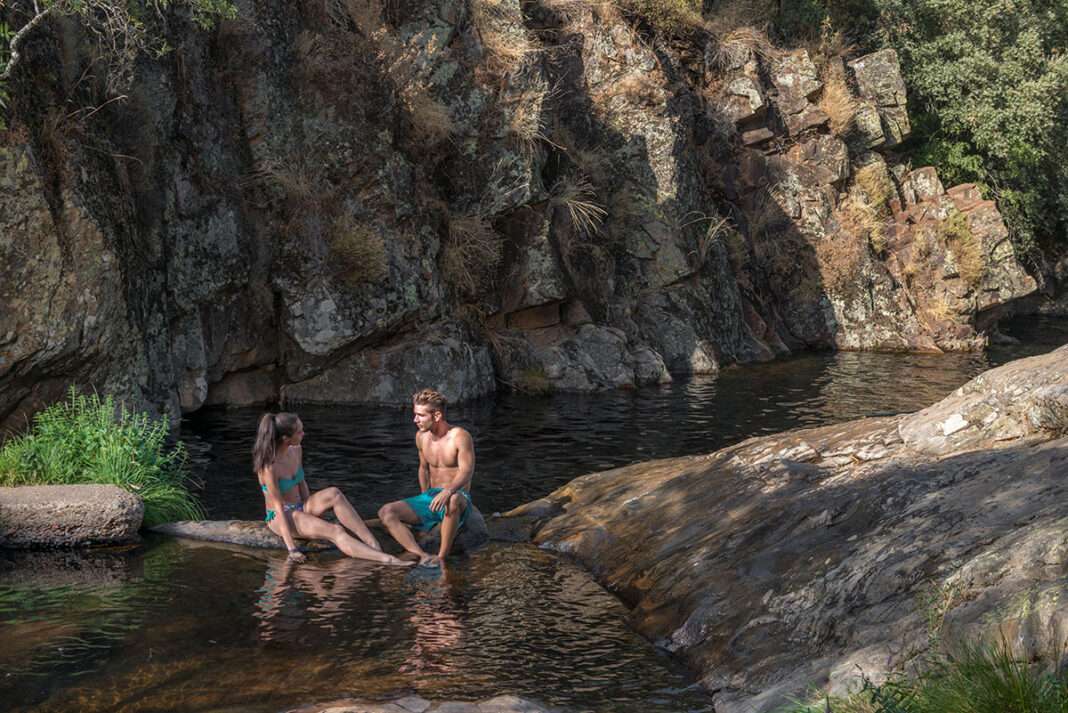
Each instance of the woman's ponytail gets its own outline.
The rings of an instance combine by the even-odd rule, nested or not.
[[[276,450],[277,432],[274,415],[270,413],[264,413],[260,419],[255,442],[252,452],[253,468],[256,474],[274,462]]]
[[[278,446],[282,439],[295,433],[299,417],[293,413],[280,413],[276,414],[264,413],[260,420],[252,453],[254,472],[258,474],[263,469],[273,464],[276,456]]]

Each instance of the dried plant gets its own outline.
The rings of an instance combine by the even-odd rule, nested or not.
[[[340,274],[345,283],[353,287],[380,282],[388,276],[388,263],[385,243],[381,235],[371,227],[347,215],[340,218],[334,223],[329,242],[332,253],[339,259],[341,269]]]
[[[744,26],[730,29],[719,37],[713,57],[713,63],[721,69],[727,69],[740,67],[754,59],[766,59],[776,56],[776,50],[767,35],[762,31],[750,26]]]
[[[835,60],[827,63],[824,68],[821,78],[823,86],[818,104],[819,108],[829,117],[832,132],[842,136],[852,130],[855,116],[858,108],[857,101],[847,83],[843,67],[840,61]]]
[[[494,73],[500,75],[514,74],[524,66],[526,59],[538,49],[528,36],[525,27],[521,22],[509,16],[508,0],[471,0],[471,15],[473,23],[486,54],[487,62]],[[516,14],[520,12],[516,1],[513,8]]]
[[[952,250],[960,277],[967,284],[973,287],[979,285],[986,273],[986,261],[984,256],[982,242],[972,233],[966,214],[954,210],[940,225],[940,233],[947,246]]]
[[[828,235],[815,243],[815,247],[820,274],[824,288],[828,291],[842,295],[851,295],[858,289],[860,277],[867,254],[865,239],[851,232],[843,230],[832,235]]]
[[[321,205],[326,197],[322,189],[321,177],[298,161],[271,159],[262,160],[257,167],[238,182],[243,187],[257,186],[276,191],[294,207],[315,207]]]
[[[447,239],[443,249],[441,264],[443,276],[463,294],[470,297],[476,296],[485,288],[493,285],[502,255],[502,242],[487,217],[479,214],[450,217]]]
[[[573,226],[588,235],[596,234],[608,212],[596,200],[596,194],[592,185],[584,176],[567,175],[558,179],[551,189],[552,202],[567,209]]]

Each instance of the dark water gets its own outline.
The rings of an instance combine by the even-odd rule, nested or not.
[[[478,699],[511,692],[582,711],[711,711],[711,704],[671,663],[628,628],[623,607],[574,566],[527,545],[495,545],[453,564],[443,576],[394,570],[326,555],[293,567],[280,555],[157,540],[125,553],[0,555],[0,710],[73,711],[271,711],[302,703],[348,696],[379,698],[416,693],[428,698]],[[1049,320],[1019,321],[1006,329],[1025,344],[991,349],[986,355],[819,354],[724,371],[717,379],[698,379],[632,392],[539,398],[505,395],[484,404],[455,408],[449,417],[473,432],[477,444],[475,500],[485,512],[500,511],[545,494],[579,474],[652,458],[707,452],[749,436],[925,407],[986,368],[1068,342],[1068,322]],[[305,463],[312,489],[335,484],[369,517],[381,503],[416,492],[416,459],[408,409],[333,407],[301,409],[306,428]],[[263,506],[247,458],[258,413],[251,410],[216,410],[196,414],[182,424],[211,518],[260,518]]]

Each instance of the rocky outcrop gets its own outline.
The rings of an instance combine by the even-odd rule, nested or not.
[[[12,488],[0,488],[0,547],[23,548],[50,548],[122,544],[137,541],[145,507],[140,498],[116,486],[104,485],[65,485],[61,486],[27,486]]]
[[[550,713],[556,709],[546,707],[538,703],[512,695],[503,695],[481,701],[473,702],[449,701],[430,701],[419,696],[409,696],[385,702],[375,702],[346,699],[304,706],[288,710],[287,713]]]
[[[997,635],[1019,647],[1025,660],[1037,660],[1057,650],[1068,620],[1064,571],[1068,558],[1068,346],[1048,354],[1014,362],[981,375],[934,406],[914,414],[871,419],[753,439],[708,455],[645,463],[586,476],[508,515],[532,521],[534,542],[576,558],[632,607],[631,620],[641,633],[684,659],[714,696],[717,712],[770,711],[818,686],[842,693],[863,674],[877,681],[909,663],[936,637],[946,641]]]
[[[892,49],[843,62],[765,46],[724,48],[712,35],[669,47],[649,41],[610,5],[453,1],[431,4],[240,2],[237,17],[203,33],[172,12],[168,56],[144,60],[124,100],[107,102],[79,80],[91,61],[90,40],[72,23],[46,23],[36,30],[13,85],[11,127],[0,140],[0,292],[0,422],[14,424],[73,385],[101,389],[175,416],[212,404],[403,402],[417,386],[438,386],[452,401],[483,397],[499,385],[533,391],[634,387],[814,347],[923,350],[979,348],[999,308],[1035,288],[1016,262],[996,208],[967,186],[943,191],[929,169],[906,172],[892,151],[909,132],[903,84]]]
[[[267,549],[286,549],[284,542],[260,521],[232,520],[216,521],[207,520],[203,521],[183,521],[162,524],[151,528],[152,532],[185,539]],[[489,539],[486,523],[477,507],[471,506],[463,527],[454,541],[453,553],[470,552],[485,544]],[[440,543],[439,527],[435,526],[431,531],[417,533],[420,545],[428,551],[436,552]],[[308,551],[325,551],[333,548],[329,543],[312,540],[302,540],[302,546]],[[379,539],[388,549],[392,539],[383,529],[379,534]],[[367,524],[373,528],[381,528],[378,520],[368,520]]]

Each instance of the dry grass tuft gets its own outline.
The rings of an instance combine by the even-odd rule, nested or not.
[[[954,210],[940,225],[940,232],[948,247],[952,250],[960,277],[970,286],[975,287],[982,281],[986,271],[986,267],[981,240],[974,236],[969,225],[966,214]]]
[[[554,205],[566,207],[570,216],[572,225],[587,235],[592,235],[597,233],[608,212],[596,200],[596,194],[592,185],[584,176],[568,176],[560,177],[551,189],[551,199]]]
[[[613,0],[626,13],[643,18],[656,33],[664,35],[676,35],[704,27],[704,20],[702,16],[702,0]]]
[[[853,177],[853,189],[838,211],[839,222],[845,230],[867,239],[876,253],[881,253],[886,247],[886,226],[889,215],[889,201],[896,191],[884,163],[873,163],[857,169]]]
[[[521,70],[530,56],[537,51],[537,47],[527,34],[524,25],[509,16],[508,0],[471,0],[471,15],[473,24],[486,54],[487,63],[494,74],[503,75],[513,74]],[[518,4],[514,9],[518,13]]]
[[[847,83],[843,66],[840,61],[830,61],[825,65],[821,75],[823,86],[818,104],[819,108],[830,118],[830,126],[833,133],[839,135],[845,135],[852,129],[855,116],[857,112],[857,101]]]
[[[330,248],[341,264],[341,277],[346,284],[353,287],[380,282],[388,276],[388,263],[385,243],[381,235],[371,227],[354,219],[350,216],[345,216],[335,221],[329,240]]]
[[[399,42],[395,33],[391,32],[384,19],[384,7],[381,0],[344,0],[344,12],[362,34],[383,70],[383,76],[389,78],[404,108],[413,130],[413,138],[420,143],[432,147],[439,145],[455,133],[455,124],[447,105],[433,96],[428,80],[418,75],[420,65],[415,60],[414,54],[416,50],[407,48]],[[339,0],[333,0],[334,13],[330,16],[337,15],[337,21],[341,19],[341,11],[338,7]]]
[[[731,29],[719,36],[713,59],[715,65],[721,69],[727,69],[740,67],[754,59],[767,59],[776,56],[776,50],[768,37],[763,31],[750,26],[744,26]]]
[[[855,292],[859,284],[859,278],[867,256],[866,241],[862,236],[843,230],[833,235],[829,235],[815,243],[815,247],[821,278],[825,289],[830,292],[848,296]]]
[[[866,203],[881,214],[888,214],[890,199],[896,194],[896,190],[884,163],[872,163],[857,169],[854,173],[854,186],[862,192]]]
[[[275,159],[268,159],[261,162],[259,166],[240,180],[240,186],[245,187],[258,186],[277,192],[294,208],[316,208],[323,202],[324,196],[321,187],[322,182],[321,177],[298,161],[286,161]]]
[[[475,214],[465,216],[451,217],[449,221],[448,238],[443,249],[441,261],[442,273],[446,280],[466,296],[474,297],[495,283],[497,269],[502,257],[502,242],[487,217]]]

